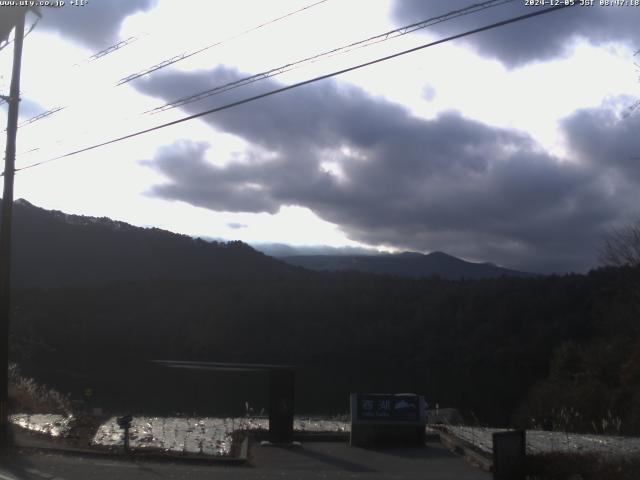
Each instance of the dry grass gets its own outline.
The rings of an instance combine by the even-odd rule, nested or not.
[[[9,409],[10,413],[32,413],[67,414],[71,412],[71,403],[68,397],[53,389],[49,388],[45,385],[38,384],[34,379],[25,377],[22,375],[17,365],[11,364],[9,368]]]
[[[527,456],[527,462],[528,480],[636,480],[640,478],[640,456],[632,458],[619,456],[613,457],[600,455],[595,453],[578,453],[555,452]]]

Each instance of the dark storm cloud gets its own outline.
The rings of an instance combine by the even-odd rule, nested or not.
[[[323,219],[336,223],[351,239],[375,245],[386,244],[403,249],[425,251],[442,250],[455,255],[535,271],[583,270],[595,265],[596,250],[603,231],[618,214],[624,202],[600,176],[603,166],[594,161],[562,162],[541,150],[528,135],[508,129],[494,128],[450,112],[429,121],[413,117],[403,107],[370,96],[358,88],[325,81],[206,117],[206,121],[219,130],[240,136],[252,145],[247,157],[219,166],[207,160],[206,155],[215,158],[215,145],[182,141],[161,149],[149,164],[167,176],[167,182],[153,187],[150,194],[220,211],[276,213],[283,204],[308,207]],[[142,92],[167,100],[236,78],[239,73],[220,68],[199,74],[165,73],[137,84]],[[193,112],[236,99],[235,95],[187,107]],[[273,83],[242,93],[248,95],[277,86]],[[338,164],[342,173],[332,173],[323,162]],[[608,132],[595,129],[589,134],[607,137]]]
[[[155,5],[156,0],[92,0],[84,6],[73,6],[68,3],[63,8],[42,8],[43,19],[37,27],[46,30],[54,30],[62,35],[78,42],[83,46],[95,49],[101,49],[117,42],[121,23],[126,17],[140,11],[146,11]]]
[[[204,156],[210,144],[181,141],[167,147],[161,148],[153,164],[172,180],[170,183],[154,187],[152,193],[165,198],[180,199],[197,206],[219,211],[267,212],[274,213],[278,210],[278,204],[267,194],[250,187],[255,184],[252,172],[243,166],[234,163],[226,168],[215,167],[208,164]]]
[[[640,7],[609,7],[599,6],[597,0],[594,6],[574,6],[474,35],[455,41],[464,43],[483,55],[497,59],[509,67],[517,67],[529,62],[549,60],[565,55],[575,39],[584,39],[596,45],[611,41],[628,43],[634,49],[640,48]],[[524,1],[516,1],[438,24],[428,28],[423,32],[435,32],[438,38],[448,36],[519,15],[526,14],[545,7],[536,7],[526,6]],[[447,13],[467,6],[476,2],[469,0],[395,0],[392,9],[392,15],[398,26],[410,24]]]
[[[640,129],[640,116],[637,112],[628,116],[619,113],[620,109],[614,104],[608,108],[594,109],[582,109],[575,112],[562,122],[564,129],[571,142],[574,154],[589,164],[634,180],[640,182],[640,138],[637,133]],[[622,98],[622,104],[632,104],[631,100]]]

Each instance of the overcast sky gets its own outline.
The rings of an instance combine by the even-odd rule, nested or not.
[[[628,114],[640,95],[635,53],[640,47],[640,7],[573,7],[440,45],[112,145],[20,172],[16,177],[16,194],[41,207],[94,216],[105,216],[142,226],[155,226],[190,235],[298,245],[361,246],[387,250],[442,251],[473,261],[487,261],[513,268],[539,272],[587,271],[597,265],[597,250],[605,230],[640,217],[640,112]],[[17,167],[21,167],[116,137],[534,10],[519,0],[434,25],[398,38],[326,58],[277,76],[156,114],[141,113],[178,99],[471,4],[475,0],[328,0],[250,32],[241,33],[315,2],[311,0],[234,1],[194,0],[89,0],[87,5],[48,10],[25,41],[20,122],[58,106],[67,108],[19,129]],[[181,54],[196,50],[224,39],[220,45],[117,87],[123,78]],[[8,92],[12,45],[0,50],[0,90]],[[129,45],[89,62],[91,55],[128,38]]]

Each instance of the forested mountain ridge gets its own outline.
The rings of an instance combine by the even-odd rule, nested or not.
[[[148,372],[138,372],[135,366],[159,359],[299,365],[297,401],[302,412],[345,411],[349,391],[415,391],[426,395],[428,402],[456,407],[488,424],[505,425],[516,419],[523,423],[546,421],[560,425],[570,410],[576,428],[588,432],[608,416],[621,419],[621,431],[640,433],[640,337],[638,292],[640,269],[601,269],[585,275],[455,281],[439,279],[414,279],[349,272],[303,272],[298,276],[283,275],[278,278],[219,278],[187,282],[162,280],[55,289],[30,289],[16,292],[12,327],[16,340],[12,356],[17,362],[34,365],[33,374],[58,386],[54,369],[96,380],[103,371],[114,377],[102,390],[117,399],[124,389],[144,402],[152,388]],[[194,398],[176,393],[175,403],[218,397],[220,387],[203,375],[193,379]],[[172,389],[164,372],[159,372],[154,405],[169,401]],[[178,393],[188,387],[183,377],[175,377]],[[86,385],[84,380],[74,387],[79,396]],[[233,385],[222,397],[234,396]]]
[[[184,377],[136,369],[154,359],[173,359],[232,362],[287,363],[316,371],[299,374],[296,398],[302,411],[341,411],[352,391],[414,391],[425,394],[429,402],[455,406],[491,424],[506,424],[512,420],[562,422],[570,411],[574,428],[592,432],[592,425],[619,425],[627,433],[640,433],[640,268],[605,268],[582,275],[511,277],[456,281],[439,278],[409,278],[353,272],[316,272],[290,266],[259,253],[239,242],[211,243],[155,229],[139,228],[106,219],[70,216],[17,202],[15,210],[14,267],[17,282],[12,309],[11,357],[47,383],[77,395],[90,385],[103,398],[138,400],[142,411],[150,405],[172,409],[178,403],[201,398],[206,407],[220,396],[220,386],[201,376],[188,383]],[[238,384],[233,382],[223,396],[233,396]],[[152,378],[158,379],[151,399]],[[183,393],[191,384],[193,395]],[[243,406],[245,398],[233,400]]]
[[[300,273],[297,266],[313,270],[344,271],[348,270],[415,278],[437,276],[447,279],[471,279],[510,276],[526,277],[532,274],[502,268],[492,264],[467,262],[441,252],[435,252],[428,255],[407,252],[402,254],[369,256],[365,255],[335,256],[327,255],[286,257],[274,259],[239,241],[225,242],[202,240],[156,228],[142,228],[104,217],[100,218],[69,214],[37,207],[25,200],[17,199],[14,206],[13,257],[13,278],[15,287],[46,287],[145,281],[156,279],[188,280],[271,275]]]
[[[285,262],[313,270],[326,271],[358,271],[370,273],[387,274],[415,278],[437,276],[442,278],[456,280],[465,278],[469,279],[494,278],[503,276],[530,277],[535,275],[529,273],[503,268],[490,263],[477,263],[469,262],[441,252],[435,252],[425,255],[415,252],[405,252],[398,254],[366,255],[301,255],[276,257]]]
[[[45,210],[20,199],[14,203],[12,273],[15,287],[48,287],[145,281],[157,279],[187,280],[252,276],[257,278],[290,273],[295,269],[261,253],[241,242],[209,242],[155,228],[143,228],[110,219],[66,214],[62,212]]]

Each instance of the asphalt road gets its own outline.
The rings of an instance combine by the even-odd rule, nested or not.
[[[0,480],[72,480],[155,479],[251,479],[359,479],[488,480],[491,475],[469,465],[460,457],[451,453],[438,443],[428,444],[426,448],[400,448],[377,450],[353,448],[343,443],[321,443],[309,442],[298,448],[263,447],[256,445],[250,451],[251,466],[208,465],[157,461],[139,461],[108,457],[104,458],[38,453],[22,453],[0,458]]]

